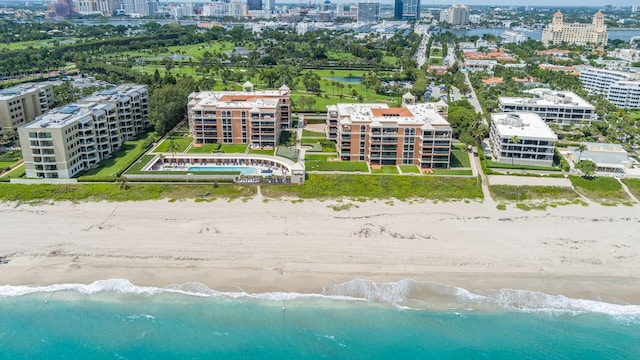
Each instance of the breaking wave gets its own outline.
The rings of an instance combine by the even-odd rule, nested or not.
[[[242,291],[221,292],[212,289],[201,283],[188,283],[180,285],[172,285],[162,288],[137,286],[124,279],[110,279],[97,281],[87,284],[60,284],[45,286],[14,286],[8,285],[0,286],[0,297],[14,297],[42,293],[50,293],[70,291],[86,295],[101,293],[133,294],[149,296],[169,293],[182,294],[190,296],[235,299],[254,299],[272,301],[287,301],[303,299],[321,299],[386,303],[409,309],[461,309],[484,310],[537,311],[556,311],[576,313],[599,313],[634,322],[640,321],[640,305],[618,304],[592,300],[571,298],[561,295],[551,295],[536,291],[505,289],[472,292],[466,289],[432,282],[407,279],[395,282],[379,283],[363,279],[355,279],[344,283],[325,286],[321,294],[309,294],[285,292],[249,293]]]

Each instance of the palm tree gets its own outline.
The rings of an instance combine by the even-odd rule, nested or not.
[[[172,153],[173,157],[173,166],[175,166],[175,157],[176,153],[179,149],[179,146],[173,139],[169,141],[167,148],[168,151]]]
[[[581,156],[583,152],[587,150],[587,146],[585,144],[581,143],[576,147],[576,151],[580,152],[579,153],[579,155],[578,162],[582,161],[581,160]]]
[[[520,139],[516,136],[515,135],[508,141],[512,144],[516,144],[520,143]],[[511,155],[512,163],[512,169],[514,165],[514,159],[515,155],[513,151],[515,150],[513,148],[512,151]]]

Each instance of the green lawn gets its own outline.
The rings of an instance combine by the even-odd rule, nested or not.
[[[189,136],[188,137],[178,136],[171,136],[166,139],[154,149],[154,152],[159,152],[165,153],[170,152],[168,149],[170,141],[174,141],[177,146],[176,153],[180,153],[184,152],[189,145],[193,142],[193,138]]]
[[[128,170],[125,174],[137,174],[142,173],[142,168],[146,166],[155,156],[156,155],[144,155],[136,161]]]
[[[565,187],[541,186],[524,186],[502,185],[491,185],[489,188],[493,198],[498,201],[504,200],[507,201],[517,201],[543,199],[550,199],[557,200],[562,199],[573,200],[579,198],[579,195],[573,189]]]
[[[135,140],[126,141],[120,150],[112,154],[111,158],[102,160],[97,168],[88,170],[82,174],[79,178],[80,181],[85,180],[92,181],[101,180],[110,181],[120,174],[139,157],[143,154],[145,150],[142,146],[144,142],[150,135],[150,133],[142,133],[144,134],[139,134]]]
[[[368,168],[366,162],[359,162],[337,161],[332,162],[324,161],[312,160],[310,161],[305,161],[305,167],[307,171],[331,171],[354,172],[368,172]]]
[[[430,57],[428,61],[428,65],[442,66],[444,65],[444,61],[443,58],[437,57]]]
[[[531,170],[552,171],[561,171],[561,169],[557,167],[531,166],[529,165],[524,165],[514,164],[513,166],[509,163],[502,163],[486,160],[486,165],[488,168],[511,169]]]
[[[640,179],[633,179],[627,178],[622,180],[623,183],[628,187],[630,191],[636,198],[640,198]]]
[[[402,173],[419,173],[421,172],[419,168],[415,165],[400,165],[400,170],[401,168]]]
[[[17,161],[8,162],[2,161],[0,161],[0,174],[6,168],[8,168],[12,166],[21,160],[17,160]]]
[[[269,150],[261,150],[255,149],[257,150],[251,149],[247,152],[250,154],[255,154],[268,155],[273,156],[275,151],[275,149]]]
[[[450,166],[453,168],[460,167],[468,168],[471,166],[468,152],[465,150],[460,150],[456,148],[454,148],[451,152]]]
[[[430,49],[430,57],[443,57],[443,50],[442,48],[434,47]]]
[[[483,195],[480,185],[476,178],[443,178],[412,176],[384,176],[340,174],[309,174],[307,180],[303,186],[261,186],[261,191],[264,196],[271,197],[294,196],[301,198],[328,198],[345,197],[352,198],[385,199],[395,198],[401,200],[408,200],[417,198],[439,200],[472,199],[481,199]]]
[[[399,173],[397,167],[392,165],[387,165],[389,166],[383,166],[379,169],[371,169],[371,173],[378,174],[397,174]]]
[[[244,153],[248,146],[248,144],[208,144],[198,147],[192,146],[187,153],[200,154],[210,154],[215,152],[232,153]]]
[[[626,201],[630,199],[616,178],[605,177],[586,178],[575,176],[569,176],[571,181],[576,190],[587,198],[597,201]]]
[[[306,138],[326,138],[326,136],[324,132],[317,132],[305,129],[303,129],[302,134],[303,141]]]
[[[1,176],[0,177],[0,182],[6,182],[10,181],[10,178],[17,178],[24,177],[25,175],[25,168],[24,164],[22,165],[10,172],[5,173]]]
[[[137,201],[171,199],[179,200],[184,199],[190,199],[213,200],[217,198],[227,198],[232,199],[256,195],[256,188],[252,186],[220,185],[195,185],[181,184],[177,185],[159,184],[137,184],[129,183],[127,189],[122,189],[116,184],[87,184],[61,185],[41,184],[36,186],[30,185],[8,184],[0,186],[0,201],[36,202],[44,200],[63,201]]]

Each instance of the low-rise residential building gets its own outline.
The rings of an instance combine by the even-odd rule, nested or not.
[[[99,92],[77,102],[49,111],[27,124],[20,127],[18,131],[25,167],[25,173],[28,178],[71,178],[88,169],[97,166],[100,161],[111,156],[113,152],[119,149],[124,141],[136,135],[128,132],[134,121],[136,110],[140,110],[141,122],[146,123],[147,112],[142,110],[142,104],[149,102],[145,85],[129,85],[114,87],[113,91],[126,93],[135,87],[138,98],[135,102],[123,94],[121,101],[99,101],[102,96]],[[133,127],[134,131],[143,131],[144,127]],[[90,98],[96,99],[94,101],[86,100]]]
[[[620,144],[604,143],[586,143],[580,143],[586,147],[585,151],[580,151],[579,147],[568,147],[569,152],[568,157],[574,164],[582,160],[588,160],[594,162],[597,167],[596,172],[606,174],[624,175],[631,170],[633,162],[626,151]]]
[[[188,110],[189,127],[194,140],[194,145],[219,143],[234,144],[251,144],[251,148],[274,148],[278,143],[281,131],[291,126],[291,112],[290,89],[285,85],[276,90],[270,90],[254,91],[253,83],[245,82],[242,91],[216,91],[194,92],[189,95]]]
[[[592,120],[596,120],[595,107],[594,106],[574,93],[569,91],[559,91],[539,88],[525,91],[524,92],[535,96],[531,98],[523,97],[499,97],[498,101],[501,111],[506,112],[532,112],[538,114],[541,118],[547,122],[553,122],[564,125],[583,124],[590,124]]]
[[[402,108],[391,108],[386,104],[338,104],[329,106],[327,116],[327,136],[337,141],[337,149],[343,161],[365,161],[373,166],[392,165],[416,165],[423,169],[432,168],[449,168],[452,130],[447,120],[447,106],[444,102],[416,104],[414,96],[409,93],[403,96]]]
[[[545,122],[537,114],[529,112],[514,112],[510,113],[491,113],[490,141],[491,139],[493,157],[495,161],[503,163],[540,166],[552,166],[553,162],[555,143],[557,142],[557,137]]]
[[[17,131],[18,127],[34,119],[52,108],[54,103],[53,90],[53,85],[44,83],[27,83],[0,90],[0,133],[10,131]]]

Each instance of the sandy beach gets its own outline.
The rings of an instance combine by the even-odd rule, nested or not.
[[[209,203],[155,201],[114,203],[57,203],[49,205],[0,204],[0,257],[5,256],[10,262],[0,265],[0,285],[45,285],[59,283],[89,283],[96,280],[116,278],[127,279],[136,285],[163,287],[168,285],[201,282],[213,289],[224,291],[241,289],[250,292],[278,291],[320,293],[325,285],[341,283],[357,278],[382,282],[415,279],[480,290],[508,288],[530,290],[589,299],[640,304],[640,212],[637,206],[604,207],[596,204],[563,206],[543,211],[499,210],[489,203],[410,203],[381,201],[357,202],[348,210],[336,211],[331,206],[348,203],[335,201],[264,201],[258,197],[248,201],[217,201]]]

